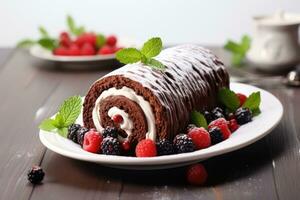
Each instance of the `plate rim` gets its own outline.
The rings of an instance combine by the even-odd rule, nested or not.
[[[206,159],[231,152],[247,146],[259,140],[271,132],[278,125],[282,118],[284,113],[283,107],[281,103],[274,95],[267,91],[258,87],[247,84],[232,82],[231,85],[233,85],[245,87],[249,87],[259,91],[262,91],[272,97],[274,101],[278,106],[278,114],[277,118],[273,120],[272,126],[268,127],[264,132],[253,138],[242,143],[224,148],[211,151],[210,152],[208,148],[188,153],[180,154],[176,154],[164,156],[160,156],[147,158],[142,158],[122,156],[116,156],[99,154],[95,154],[81,150],[85,152],[85,155],[80,154],[76,154],[76,152],[72,152],[68,150],[57,147],[47,140],[47,134],[52,134],[63,139],[67,139],[62,137],[55,133],[48,132],[40,130],[39,135],[40,140],[45,147],[52,151],[64,156],[75,159],[107,165],[138,166],[143,167],[143,166],[147,167],[151,166],[175,164],[180,163]],[[213,146],[224,144],[227,140],[224,141]]]

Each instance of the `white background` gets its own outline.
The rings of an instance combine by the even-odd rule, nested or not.
[[[65,18],[66,14],[71,14],[79,24],[83,24],[90,29],[105,33],[113,33],[143,40],[153,36],[160,36],[165,43],[172,43],[195,42],[206,44],[223,44],[229,38],[237,39],[244,33],[252,34],[252,26],[251,19],[253,15],[268,14],[273,13],[279,10],[291,11],[300,13],[300,0],[151,0],[54,0],[0,0],[0,46],[12,46],[20,39],[27,37],[36,38],[38,35],[37,29],[38,25],[43,25],[54,35],[65,27]]]

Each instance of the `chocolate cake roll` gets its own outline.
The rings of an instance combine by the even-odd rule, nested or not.
[[[222,62],[208,50],[196,45],[183,45],[164,50],[155,58],[165,65],[166,69],[163,71],[154,69],[141,63],[129,64],[122,67],[108,74],[94,83],[89,90],[85,98],[83,110],[83,117],[84,125],[89,128],[95,128],[99,131],[102,131],[104,127],[111,126],[117,127],[120,131],[119,140],[127,139],[134,144],[145,138],[149,138],[153,140],[165,138],[172,139],[185,128],[189,121],[190,114],[194,110],[202,111],[214,107],[216,103],[216,96],[219,89],[223,87],[229,87],[229,77]],[[121,121],[113,120],[116,115],[121,116]]]

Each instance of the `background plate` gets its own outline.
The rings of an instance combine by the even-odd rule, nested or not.
[[[42,143],[49,149],[64,156],[80,160],[98,163],[104,165],[117,168],[141,170],[150,169],[159,169],[176,167],[185,165],[207,159],[211,157],[219,155],[242,148],[262,138],[273,130],[280,121],[283,114],[283,107],[277,98],[270,93],[262,89],[250,85],[238,83],[231,83],[231,89],[237,92],[240,92],[248,95],[253,92],[260,91],[261,93],[261,114],[258,116],[253,118],[253,121],[240,127],[237,131],[233,133],[229,139],[205,149],[200,150],[188,153],[171,155],[148,158],[142,158],[119,156],[113,156],[89,153],[83,150],[79,145],[74,143],[70,140],[64,138],[57,134],[43,131],[39,131],[39,136]],[[78,122],[82,123],[81,116],[79,116]]]

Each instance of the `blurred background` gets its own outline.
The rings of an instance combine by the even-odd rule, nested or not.
[[[114,33],[118,35],[127,36],[143,41],[151,37],[156,35],[161,37],[165,44],[174,44],[188,42],[197,42],[205,45],[218,44],[224,44],[228,38],[239,39],[243,33],[251,34],[253,30],[251,18],[255,15],[266,14],[271,14],[279,10],[295,12],[300,12],[300,0],[228,0],[224,1],[216,0],[174,0],[170,1],[164,0],[159,1],[147,0],[89,0],[85,1],[79,0],[29,0],[25,1],[11,0],[0,0],[0,46],[14,46],[20,39],[28,37],[33,38],[38,36],[37,26],[42,25],[52,34],[56,35],[66,27],[65,22],[65,15],[70,14],[80,24],[84,24],[88,29],[97,31],[107,34]]]

